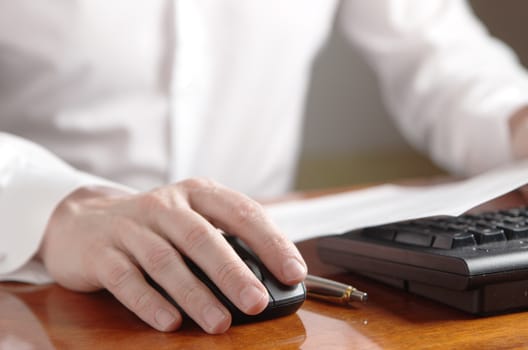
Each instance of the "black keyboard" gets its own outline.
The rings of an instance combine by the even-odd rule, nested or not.
[[[361,229],[321,238],[318,244],[318,251],[322,261],[345,268],[417,294],[424,296],[474,314],[490,314],[506,312],[528,308],[528,207],[463,215],[457,217],[441,216],[406,221]]]

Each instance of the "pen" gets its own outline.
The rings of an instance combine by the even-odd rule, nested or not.
[[[312,275],[308,275],[305,280],[305,284],[307,291],[307,295],[312,298],[327,301],[333,303],[345,305],[349,305],[354,301],[366,302],[367,298],[367,293],[363,292],[352,286],[328,279]]]

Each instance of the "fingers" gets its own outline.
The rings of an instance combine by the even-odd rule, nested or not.
[[[97,259],[95,263],[99,279],[102,285],[106,288],[124,305],[144,321],[153,327],[161,331],[169,331],[174,330],[180,327],[182,320],[180,313],[173,306],[151,287],[147,283],[140,272],[123,253],[112,249],[107,249],[101,259]]]
[[[160,211],[158,217],[159,232],[166,236],[179,251],[192,259],[211,279],[220,290],[241,310],[247,314],[257,314],[266,308],[269,298],[266,288],[261,283],[254,274],[238,256],[223,237],[221,233],[202,217],[190,209],[184,210]]]
[[[174,300],[187,314],[207,332],[213,334],[224,332],[230,327],[231,319],[228,310],[218,301],[210,290],[200,281],[194,275],[189,269],[179,254],[165,239],[147,230],[130,232],[122,237],[123,248],[136,258],[138,262],[143,268]]]
[[[238,236],[250,246],[275,276],[284,283],[291,284],[298,283],[305,278],[307,271],[306,265],[295,245],[286,238],[272,223],[267,217],[263,209],[258,203],[239,193],[207,180],[200,180],[192,179],[181,183],[188,196],[188,200],[193,209],[210,220],[219,227],[230,233]]]

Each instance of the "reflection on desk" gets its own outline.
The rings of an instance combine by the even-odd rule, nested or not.
[[[55,285],[44,286],[28,289],[26,285],[13,283],[2,283],[0,287],[0,349],[110,349],[115,347],[145,349],[193,348],[238,349],[259,348],[266,349],[297,348],[302,345],[306,338],[306,333],[303,323],[297,314],[286,317],[279,322],[268,321],[259,323],[258,328],[253,325],[245,325],[235,326],[225,334],[213,336],[206,334],[189,319],[179,332],[171,333],[162,333],[152,329],[119,303],[107,292],[85,294],[72,292]],[[266,340],[260,345],[255,343],[255,339],[261,338],[261,332],[266,333]]]
[[[481,318],[474,317],[438,303],[381,284],[321,263],[316,254],[315,240],[299,243],[299,248],[307,260],[310,273],[330,278],[352,285],[369,293],[369,301],[365,304],[360,303],[347,307],[308,300],[296,314],[265,322],[235,326],[223,335],[208,335],[190,321],[186,322],[181,330],[173,333],[161,333],[149,327],[106,292],[89,293],[85,294],[66,290],[56,285],[34,286],[12,283],[0,283],[0,349],[117,349],[179,349],[183,348],[204,349],[340,349],[507,349],[528,347],[528,312],[524,312]]]
[[[0,349],[41,349],[45,350],[50,349],[55,349],[50,340],[42,324],[35,315],[29,309],[16,295],[0,289]]]
[[[29,288],[25,285],[8,283],[0,284],[4,302],[8,305],[0,314],[1,339],[14,339],[35,345],[35,348],[111,349],[118,347],[125,349],[171,349],[175,348],[256,349],[355,349],[465,348],[492,349],[521,347],[528,344],[528,313],[520,313],[483,318],[476,318],[445,306],[366,279],[322,264],[315,256],[315,242],[311,241],[299,245],[303,253],[308,259],[310,272],[326,276],[368,291],[370,299],[366,304],[359,303],[350,307],[345,307],[308,300],[296,314],[275,320],[232,327],[227,333],[215,336],[208,335],[191,322],[186,322],[181,330],[173,333],[161,333],[151,328],[120,304],[107,292],[85,294],[72,292],[55,285]],[[24,330],[21,336],[21,326]]]

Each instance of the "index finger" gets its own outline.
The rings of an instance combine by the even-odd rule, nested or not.
[[[307,267],[301,255],[294,244],[286,238],[267,216],[262,206],[252,199],[240,193],[209,180],[195,180],[183,181],[184,189],[188,196],[188,201],[194,210],[207,218],[216,226],[231,234],[239,237],[253,250],[276,277],[284,283],[289,284],[299,283],[306,277]]]

